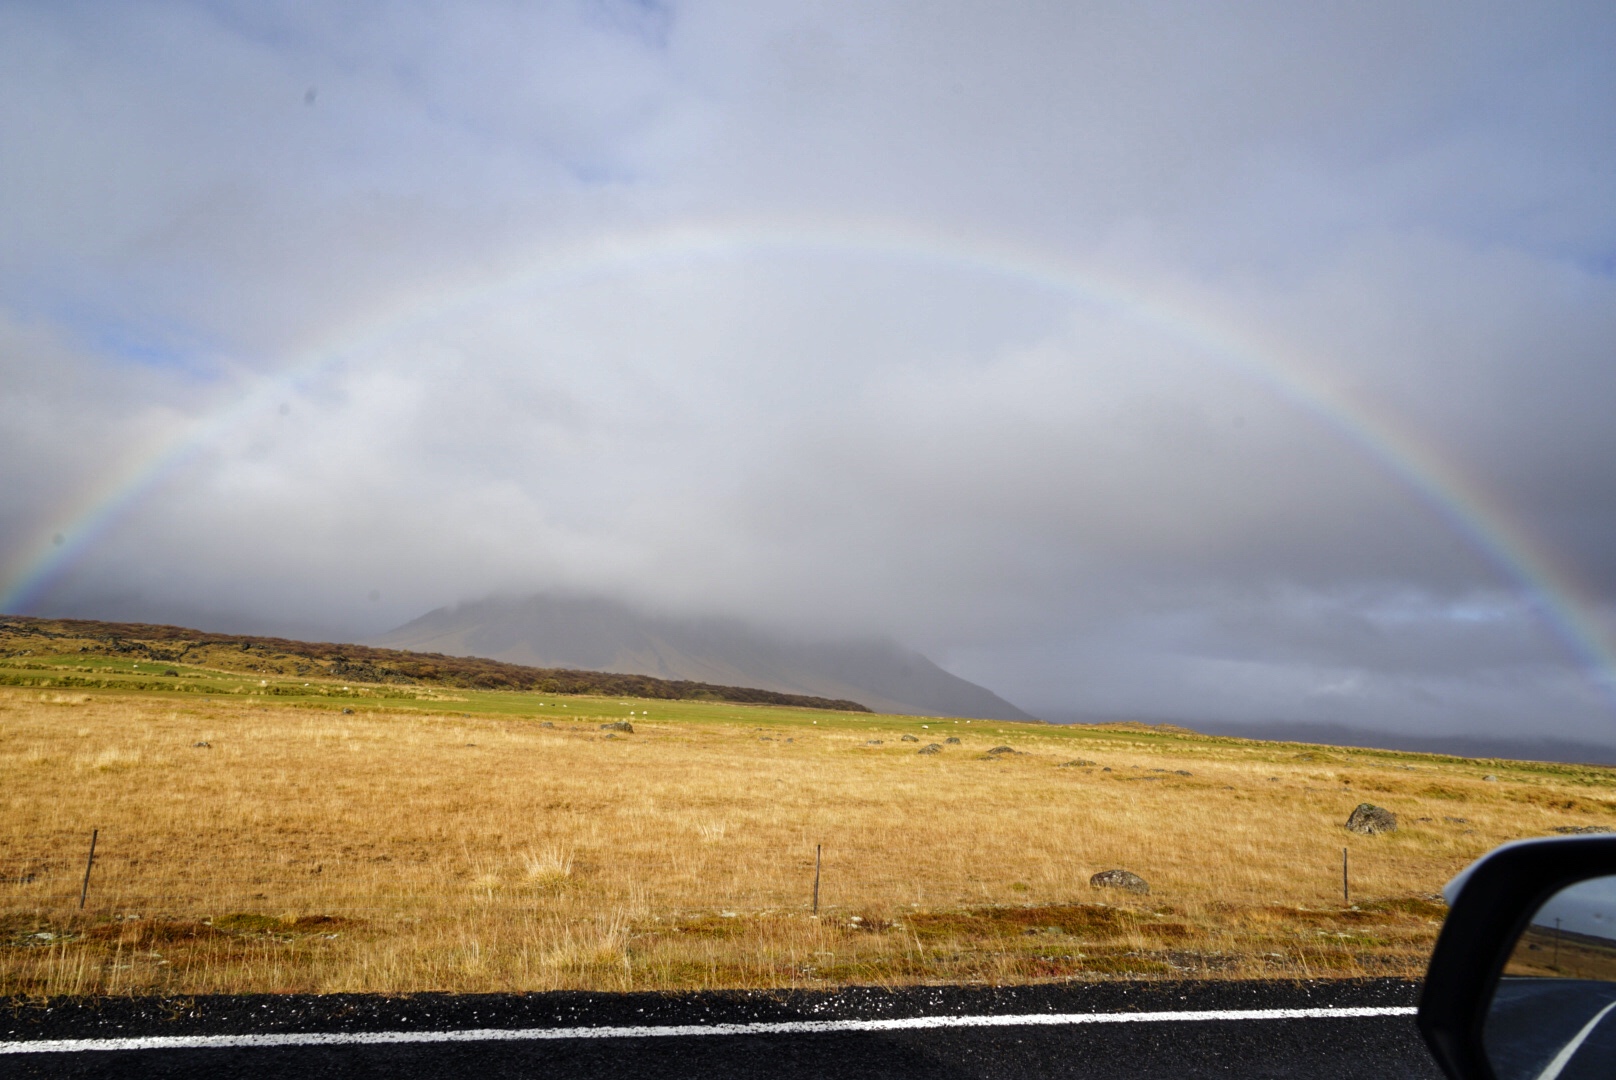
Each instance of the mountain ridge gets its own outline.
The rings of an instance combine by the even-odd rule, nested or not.
[[[732,619],[678,617],[648,614],[620,602],[598,598],[542,594],[520,599],[492,598],[439,608],[372,640],[379,646],[478,656],[539,667],[573,667],[654,677],[755,686],[775,692],[854,700],[878,712],[1030,721],[1037,719],[987,689],[951,674],[920,654],[887,640],[797,640]]]
[[[717,700],[741,704],[763,704],[866,713],[872,711],[857,701],[684,680],[669,680],[635,674],[534,667],[485,658],[391,649],[356,643],[309,642],[282,638],[209,632],[162,624],[118,623],[90,620],[0,616],[0,657],[24,657],[59,649],[81,656],[136,655],[156,661],[183,663],[242,673],[349,679],[359,682],[489,690],[518,690],[560,694],[588,694],[672,700]],[[102,686],[96,678],[53,678],[53,685]],[[184,689],[183,684],[159,681],[142,689]]]

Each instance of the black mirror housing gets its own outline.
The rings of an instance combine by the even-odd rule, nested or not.
[[[1616,873],[1616,836],[1580,836],[1522,841],[1499,848],[1477,862],[1450,887],[1450,911],[1436,942],[1418,1007],[1418,1027],[1439,1064],[1452,1080],[1497,1080],[1483,1047],[1482,1030],[1504,965],[1533,914],[1553,895],[1576,882]]]

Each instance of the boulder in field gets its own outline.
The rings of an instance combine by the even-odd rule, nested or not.
[[[1111,869],[1094,874],[1089,880],[1092,888],[1114,888],[1142,894],[1149,894],[1150,888],[1147,882],[1140,876],[1124,869]]]
[[[930,743],[916,752],[924,755],[936,754],[942,752],[943,748],[941,744]]]
[[[1383,808],[1367,803],[1361,803],[1350,814],[1345,826],[1348,830],[1367,835],[1373,835],[1397,831],[1397,819],[1395,814]]]
[[[920,740],[915,736],[911,734],[903,734],[900,741],[907,742],[919,742]]]
[[[600,724],[600,730],[607,731],[629,733],[633,733],[634,729],[631,723],[626,720],[622,720]]]

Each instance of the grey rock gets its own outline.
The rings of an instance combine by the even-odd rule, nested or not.
[[[909,734],[903,734],[900,741],[907,742],[919,742],[920,740],[916,736]]]
[[[541,729],[542,728],[554,729],[554,723],[547,721],[545,721],[540,724]]]
[[[916,752],[920,754],[927,755],[941,753],[943,748],[941,744],[930,743]]]
[[[875,739],[867,740],[865,745],[874,746],[884,745],[883,740]]]
[[[1589,825],[1591,826],[1562,826],[1553,828],[1553,832],[1558,834],[1567,835],[1609,834],[1616,831],[1610,827]]]
[[[1495,775],[1489,774],[1483,776],[1482,780],[1485,782],[1497,782],[1499,778]]]
[[[626,720],[621,720],[600,724],[600,730],[627,733],[633,733],[634,729],[631,723]]]
[[[211,748],[211,743],[207,741],[197,741],[192,744],[192,748]]]
[[[1369,803],[1361,803],[1350,814],[1345,826],[1348,830],[1367,835],[1373,835],[1397,831],[1397,819],[1394,813]]]
[[[342,715],[352,715],[355,711],[351,708],[345,707],[341,711]]]
[[[946,744],[960,744],[962,740],[958,737],[954,737],[950,736],[944,740]]]
[[[1090,879],[1090,886],[1096,888],[1115,888],[1147,895],[1150,891],[1148,883],[1140,876],[1124,869],[1113,869],[1094,874]]]
[[[1079,758],[1060,763],[1059,767],[1063,768],[1076,767],[1092,767],[1098,764],[1096,762],[1080,758]]]
[[[1020,753],[1011,747],[1006,745],[1002,745],[991,749],[986,752],[990,756],[1013,755]]]

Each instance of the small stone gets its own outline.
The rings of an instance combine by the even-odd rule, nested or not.
[[[211,743],[207,741],[198,741],[191,744],[193,748],[211,748]]]
[[[961,739],[958,737],[954,737],[950,736],[944,740],[946,744],[954,744],[956,745],[961,743]]]
[[[1018,753],[1011,747],[1006,745],[1002,745],[986,751],[989,756],[1012,755]]]
[[[900,741],[907,742],[919,742],[920,740],[915,736],[907,733],[902,735]]]
[[[1092,888],[1115,888],[1148,895],[1150,890],[1148,883],[1140,876],[1124,869],[1113,869],[1094,874],[1089,880]]]
[[[1174,775],[1185,776],[1191,776],[1193,775],[1190,771],[1184,770],[1174,770]]]
[[[600,730],[627,733],[633,733],[634,729],[631,723],[626,720],[621,720],[600,724]]]
[[[608,732],[601,737],[604,739],[615,739],[618,737],[616,733],[612,732]]]
[[[540,728],[546,728],[553,729],[554,727],[554,723],[547,721],[545,721],[540,724]]]
[[[1064,768],[1075,767],[1094,767],[1097,763],[1086,759],[1078,758],[1061,763],[1058,767]]]
[[[1616,830],[1605,826],[1590,825],[1588,826],[1565,826],[1555,827],[1552,831],[1558,834],[1571,835],[1610,834]]]
[[[344,715],[352,715],[355,711],[351,708],[345,707],[340,711]]]
[[[1483,776],[1482,780],[1485,782],[1497,782],[1498,780],[1496,775],[1489,774]]]
[[[920,754],[927,755],[941,753],[943,748],[941,744],[930,743],[916,752]]]
[[[1103,767],[1101,772],[1112,772],[1113,770],[1109,767]]]
[[[883,740],[875,739],[867,740],[865,745],[875,746],[884,745]]]
[[[1367,835],[1374,835],[1385,832],[1393,832],[1397,830],[1397,822],[1396,815],[1389,811],[1369,803],[1361,803],[1350,814],[1345,826],[1348,830]]]

